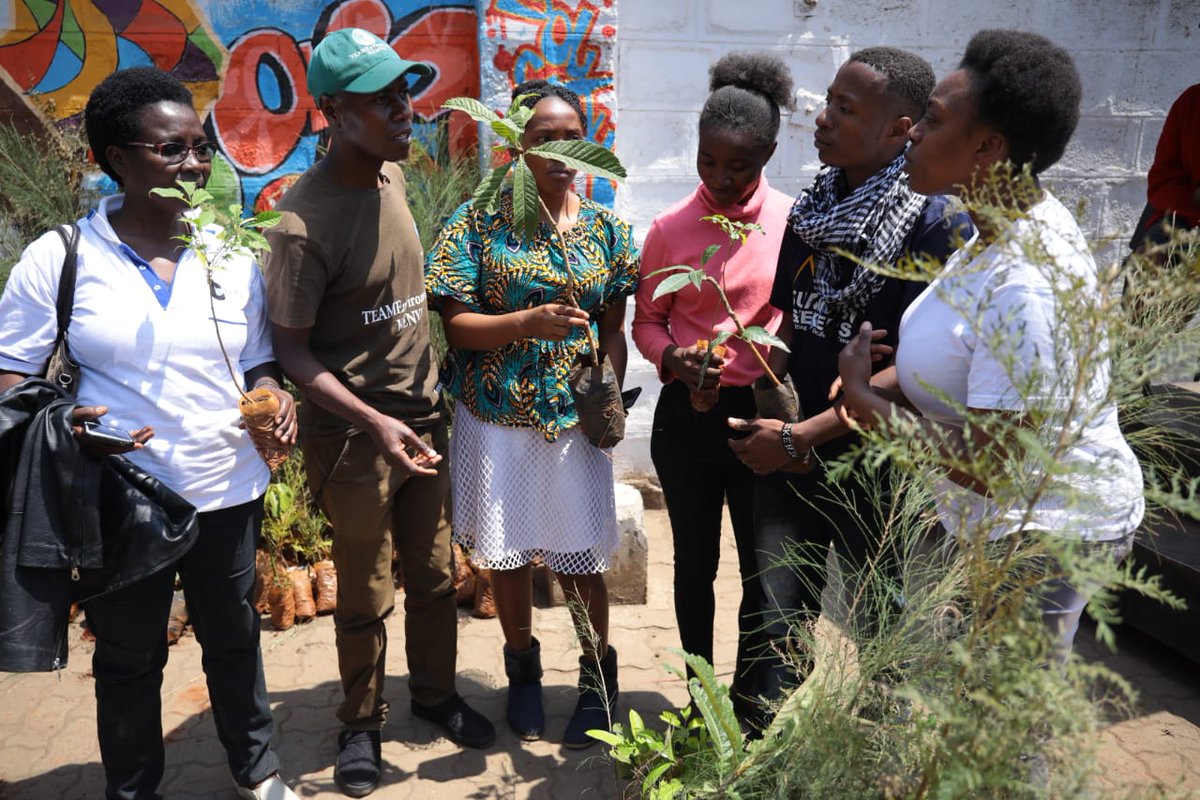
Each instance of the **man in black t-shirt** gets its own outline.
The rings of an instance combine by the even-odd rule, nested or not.
[[[949,214],[944,197],[927,198],[909,191],[903,169],[908,130],[920,118],[935,81],[931,67],[919,57],[890,47],[859,50],[838,71],[816,122],[815,145],[825,167],[797,199],[781,247],[771,302],[787,314],[778,334],[791,350],[773,349],[769,362],[773,372],[790,374],[806,419],[793,425],[770,419],[730,420],[732,429],[750,434],[729,444],[741,459],[760,476],[755,495],[755,543],[764,595],[763,626],[771,645],[760,655],[755,680],[757,692],[768,700],[777,700],[798,678],[784,656],[793,627],[819,615],[827,547],[835,544],[846,576],[862,572],[878,559],[877,510],[885,498],[870,496],[853,481],[833,487],[826,482],[824,466],[854,445],[855,435],[840,421],[827,396],[837,373],[837,356],[865,319],[884,334],[882,343],[894,346],[901,315],[926,284],[883,276],[834,251],[852,252],[862,261],[890,266],[908,253],[944,260],[972,231],[965,213]],[[874,614],[864,621],[867,629],[875,628]]]

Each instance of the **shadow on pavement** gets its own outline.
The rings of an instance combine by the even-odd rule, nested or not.
[[[567,796],[618,797],[621,787],[606,756],[606,747],[599,743],[584,751],[565,750],[557,744],[575,703],[575,688],[569,684],[544,686],[547,720],[546,739],[535,748],[523,744],[508,729],[504,717],[505,688],[483,684],[468,674],[458,676],[458,691],[497,726],[497,743],[489,750],[458,749],[445,753],[447,744],[435,725],[409,714],[410,698],[405,675],[389,675],[387,687],[391,709],[384,731],[382,788],[415,781],[448,786],[456,781],[473,778],[474,791],[463,796],[480,800],[498,800],[519,794],[532,800],[559,800]],[[340,725],[334,714],[342,695],[339,681],[326,681],[310,687],[270,694],[275,721],[274,745],[281,762],[281,769],[300,797],[341,797],[330,776],[337,750],[336,740]],[[166,769],[160,792],[167,797],[231,799],[235,797],[224,754],[211,720],[212,712],[204,697],[194,703],[195,711],[172,727],[165,727]],[[50,772],[9,783],[0,782],[0,800],[45,800],[49,798],[103,800],[105,779],[99,762],[65,765]],[[659,713],[672,705],[658,692],[632,691],[621,693],[616,721],[628,720],[628,708],[635,707],[650,724],[656,724]],[[488,755],[507,751],[511,763],[489,772]],[[179,708],[180,697],[164,698],[164,709]],[[480,784],[479,777],[488,775],[493,782]]]
[[[1184,719],[1196,726],[1200,726],[1200,683],[1197,678],[1197,666],[1179,654],[1152,638],[1126,625],[1117,627],[1117,652],[1113,653],[1095,638],[1095,624],[1085,618],[1076,637],[1076,651],[1090,661],[1101,663],[1127,680],[1138,690],[1138,702],[1132,716],[1139,717],[1162,711],[1167,711]]]

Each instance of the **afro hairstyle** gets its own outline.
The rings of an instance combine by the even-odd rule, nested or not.
[[[1032,174],[1037,175],[1060,159],[1078,123],[1082,93],[1080,78],[1072,59],[1066,50],[1040,35],[1021,31],[992,29],[979,31],[971,38],[959,67],[968,73],[974,97],[976,119],[1000,131],[1009,145],[1009,160],[1018,168],[1028,165]]]
[[[699,124],[701,132],[719,129],[749,134],[757,146],[766,147],[775,142],[780,127],[781,107],[791,109],[793,105],[793,81],[787,65],[778,57],[760,53],[735,52],[724,56],[710,67],[710,94],[701,112]]]
[[[106,152],[110,145],[123,145],[135,139],[140,129],[142,111],[147,107],[162,102],[171,102],[192,106],[192,94],[176,77],[154,67],[143,66],[125,69],[110,74],[93,89],[84,110],[84,121],[88,142],[96,162],[104,172],[118,184],[122,183],[109,162]]]

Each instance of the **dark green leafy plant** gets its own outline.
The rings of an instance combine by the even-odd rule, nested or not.
[[[427,147],[415,138],[412,143],[408,160],[404,164],[407,203],[414,219],[422,246],[427,250],[431,248],[446,220],[464,201],[470,198],[479,181],[480,169],[476,153],[457,154],[451,153],[446,126],[442,125],[438,129],[433,142]]]
[[[302,457],[297,449],[274,475],[264,498],[264,518],[262,530],[264,543],[274,564],[312,564],[330,557],[331,542],[326,535],[329,529],[329,522],[313,499],[308,487]]]
[[[450,98],[442,107],[462,111],[478,122],[485,124],[501,140],[495,150],[511,155],[511,159],[491,169],[475,189],[472,199],[473,207],[493,214],[506,179],[511,178],[513,205],[514,225],[524,238],[531,239],[536,235],[540,214],[544,213],[550,218],[550,212],[541,198],[533,175],[526,162],[527,156],[537,156],[558,161],[575,170],[622,183],[627,174],[616,155],[606,148],[594,142],[584,140],[550,141],[527,149],[521,142],[525,127],[534,114],[533,109],[521,105],[527,96],[523,95],[514,99],[503,118],[480,101],[469,97]],[[590,326],[586,331],[593,360],[599,350]],[[563,252],[564,263],[569,264],[567,247],[561,233],[556,230],[556,238]],[[569,297],[570,304],[576,305],[575,297]]]
[[[432,144],[427,148],[419,140],[413,139],[409,158],[404,164],[406,183],[406,199],[415,223],[422,247],[427,251],[431,248],[447,219],[463,202],[471,197],[479,179],[480,170],[477,153],[456,154],[451,151],[446,124],[440,124]],[[445,357],[448,347],[440,317],[437,312],[430,309],[430,329],[433,348],[439,362]]]
[[[666,666],[669,671],[687,682],[692,704],[679,710],[661,712],[660,719],[667,726],[662,733],[646,726],[641,716],[631,708],[628,728],[619,723],[614,724],[612,731],[590,730],[588,735],[609,746],[608,755],[618,767],[619,776],[639,785],[641,796],[650,800],[668,800],[695,796],[697,791],[714,792],[736,773],[745,757],[746,742],[726,687],[718,680],[712,667],[703,657],[675,649],[694,673],[691,678],[676,667]]]

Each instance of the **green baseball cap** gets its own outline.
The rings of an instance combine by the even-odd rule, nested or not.
[[[429,77],[433,71],[426,63],[405,61],[386,43],[370,32],[359,28],[339,29],[325,36],[313,51],[307,74],[307,88],[314,99],[343,91],[359,94],[371,93],[381,90],[406,73],[413,72]]]

